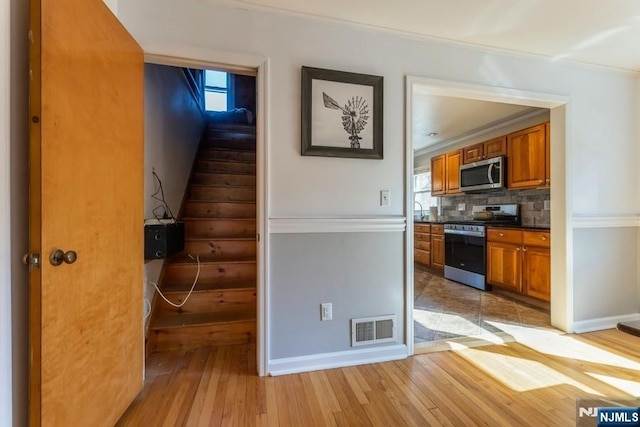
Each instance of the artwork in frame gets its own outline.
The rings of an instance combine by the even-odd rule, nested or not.
[[[302,123],[301,154],[307,156],[317,156],[383,159],[383,77],[308,67],[302,67]]]

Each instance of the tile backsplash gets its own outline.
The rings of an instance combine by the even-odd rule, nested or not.
[[[452,196],[440,197],[441,205],[440,220],[451,220],[472,219],[472,206],[477,205],[503,204],[516,203],[520,205],[520,213],[523,225],[532,226],[550,226],[550,210],[544,210],[545,201],[550,200],[550,189],[531,189],[529,190],[504,190],[487,193],[477,194],[464,194],[457,196]],[[465,203],[465,210],[459,211],[457,206],[461,203]]]

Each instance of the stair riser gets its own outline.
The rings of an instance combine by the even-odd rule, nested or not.
[[[255,188],[243,187],[213,187],[191,186],[189,192],[190,199],[195,200],[218,201],[256,201],[256,193]]]
[[[255,188],[256,184],[256,179],[255,175],[234,175],[228,174],[206,173],[197,173],[192,177],[191,184],[227,186],[232,187],[251,187]]]
[[[238,257],[243,259],[256,256],[256,242],[253,240],[244,241],[226,240],[210,240],[206,241],[185,241],[185,252],[194,255],[209,255],[213,255],[226,258],[233,257]]]
[[[196,348],[205,346],[228,345],[248,343],[256,343],[256,323],[254,319],[250,321],[240,322],[228,324],[215,325],[187,326],[154,331],[150,331],[149,337],[151,341],[150,346],[150,351],[164,351]]]
[[[231,263],[201,264],[201,269],[198,283],[210,283],[216,281],[256,281],[256,263],[246,262],[248,263]],[[195,278],[197,271],[197,264],[170,264],[165,268],[164,277],[165,283],[178,284],[192,284]]]
[[[194,291],[189,298],[184,306],[177,308],[170,305],[160,298],[156,307],[156,311],[159,316],[172,316],[184,314],[190,314],[216,312],[241,311],[248,311],[255,312],[256,306],[256,292],[254,288],[247,290],[198,291]],[[170,293],[166,297],[175,304],[181,304],[189,293],[187,291],[182,293]]]
[[[243,203],[220,203],[214,202],[210,203],[202,202],[187,202],[184,211],[184,216],[194,218],[256,218],[256,209],[255,204]]]
[[[256,233],[256,225],[255,221],[249,220],[231,220],[221,220],[211,221],[203,220],[193,221],[189,220],[185,221],[185,234],[187,238],[208,238],[231,237],[255,237]]]
[[[255,152],[256,146],[254,138],[239,138],[234,140],[227,138],[228,139],[212,138],[208,138],[202,140],[200,147],[204,150],[214,149],[218,149],[239,150],[244,151]]]
[[[196,172],[220,173],[225,174],[242,174],[255,175],[255,164],[247,163],[222,162],[199,160],[196,167]]]
[[[204,149],[199,152],[198,158],[201,160],[210,160],[231,161],[242,162],[255,163],[256,159],[256,155],[254,152],[213,149]]]

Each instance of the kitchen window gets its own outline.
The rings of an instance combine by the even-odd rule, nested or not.
[[[414,192],[414,201],[419,203],[414,203],[414,217],[420,217],[421,213],[419,204],[422,205],[423,210],[422,215],[429,216],[429,207],[437,207],[439,202],[439,197],[432,197],[431,192],[431,171],[422,171],[414,174],[414,180],[413,184]]]

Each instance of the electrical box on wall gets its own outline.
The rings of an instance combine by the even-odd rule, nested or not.
[[[145,221],[144,230],[144,252],[145,260],[162,259],[179,252],[184,249],[184,223],[173,220],[158,220],[154,219]]]

